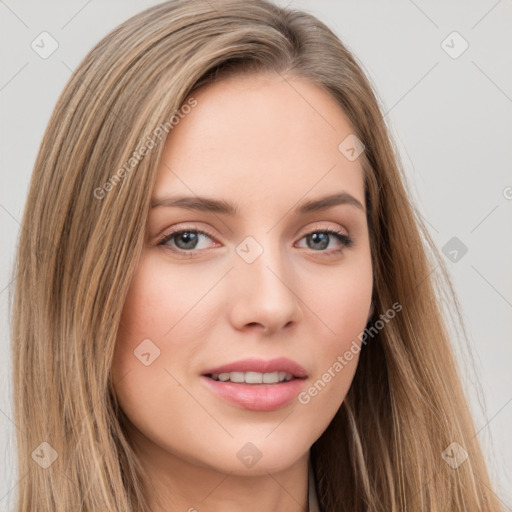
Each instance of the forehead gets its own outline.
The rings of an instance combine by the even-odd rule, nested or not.
[[[198,104],[171,131],[167,139],[161,164],[158,171],[153,197],[158,198],[173,194],[206,195],[221,198],[236,198],[237,202],[253,206],[270,205],[270,201],[293,204],[306,194],[317,196],[323,193],[345,192],[355,196],[364,206],[364,186],[360,159],[351,162],[339,151],[338,145],[354,131],[347,118],[335,100],[321,87],[303,78],[283,78],[276,74],[238,75],[203,87],[192,94]]]

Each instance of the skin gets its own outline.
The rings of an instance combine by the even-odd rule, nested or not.
[[[303,366],[309,374],[302,389],[307,390],[346,352],[364,329],[371,313],[372,271],[361,158],[351,162],[337,149],[341,141],[354,131],[340,107],[326,91],[303,78],[282,78],[275,74],[237,75],[193,92],[199,104],[170,131],[152,195],[154,200],[179,194],[204,196],[236,202],[240,210],[239,216],[161,206],[152,209],[148,219],[146,242],[125,304],[112,367],[118,400],[130,423],[128,435],[150,477],[146,487],[154,511],[194,511],[227,512],[273,510],[296,512],[307,510],[307,468],[310,446],[323,434],[345,397],[357,367],[358,354],[306,405],[295,401],[272,412],[249,411],[224,401],[201,383],[199,376],[209,368],[248,357],[289,357]],[[300,216],[292,212],[304,201],[325,196],[344,191],[360,201],[362,209],[348,203]],[[174,229],[208,229],[214,237],[200,235],[191,258],[184,239],[177,235],[160,246],[158,240]],[[263,247],[263,253],[250,265],[236,253],[236,247],[249,235]],[[330,234],[327,248],[305,236],[312,233],[324,233],[326,229],[338,229],[353,239],[352,247],[346,247]],[[151,339],[161,354],[147,367],[133,353],[143,339]],[[250,441],[263,456],[251,469],[242,464],[236,453]]]

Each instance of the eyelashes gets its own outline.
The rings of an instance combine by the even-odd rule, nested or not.
[[[191,238],[192,241],[196,240],[200,237],[197,235],[203,236],[209,238],[213,238],[213,236],[207,232],[202,230],[194,229],[180,229],[165,235],[158,241],[157,245],[167,246],[169,241],[173,240],[180,235],[187,234],[193,234],[196,236]],[[194,253],[200,250],[193,248],[191,250],[186,250],[169,246],[169,249],[177,252],[181,252]],[[187,244],[190,240],[184,243]]]
[[[214,239],[213,235],[207,231],[193,228],[188,229],[186,228],[173,231],[162,236],[157,242],[157,246],[162,246],[176,254],[187,256],[192,256],[205,250],[205,248],[196,248],[200,244],[201,238]],[[352,238],[343,232],[333,229],[315,229],[302,236],[301,240],[306,239],[306,243],[310,242],[320,248],[320,250],[313,248],[310,251],[319,253],[326,256],[339,254],[346,249],[352,247],[354,243]],[[332,239],[336,240],[341,247],[336,249],[331,249],[325,250],[326,244],[330,246]],[[173,241],[173,245],[168,243]]]

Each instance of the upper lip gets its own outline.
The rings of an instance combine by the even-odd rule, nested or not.
[[[252,358],[236,361],[220,366],[206,370],[203,375],[237,372],[248,372],[271,373],[281,371],[283,371],[292,375],[297,378],[303,378],[307,377],[307,372],[301,365],[290,359],[283,357],[267,360],[256,358]]]

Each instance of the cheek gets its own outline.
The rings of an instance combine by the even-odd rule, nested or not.
[[[187,430],[186,418],[181,418],[171,412],[187,408],[187,397],[180,386],[183,381],[176,368],[187,368],[195,352],[195,347],[200,346],[200,339],[194,336],[193,316],[187,314],[204,292],[205,285],[195,279],[191,280],[177,265],[173,270],[169,265],[164,265],[150,254],[142,257],[125,302],[117,337],[112,366],[112,377],[117,398],[123,410],[135,427],[152,439],[163,439],[159,428],[172,425],[183,432]]]
[[[329,317],[333,325],[332,330],[343,337],[347,331],[352,331],[355,326],[365,327],[370,308],[372,293],[372,284],[371,275],[361,272],[348,272],[338,282],[329,284],[324,299],[325,310],[328,311]]]
[[[191,320],[188,314],[197,304],[210,286],[209,281],[213,284],[216,276],[203,275],[184,271],[180,265],[169,265],[156,253],[150,253],[142,256],[140,263],[126,299],[121,320],[118,338],[126,346],[126,339],[131,342],[140,341],[146,337],[153,338],[164,344],[168,344],[173,338],[172,334],[180,329]]]
[[[323,286],[310,287],[308,293],[308,303],[314,304],[313,310],[321,321],[323,336],[318,336],[315,352],[316,359],[315,374],[311,380],[310,385],[298,398],[298,402],[307,408],[311,416],[325,418],[328,410],[331,419],[339,408],[349,389],[357,368],[361,346],[362,335],[367,325],[371,304],[373,282],[371,261],[369,251],[366,257],[354,260],[354,264],[341,267],[337,277],[316,281]]]
[[[325,340],[327,346],[337,350],[341,349],[355,337],[363,331],[366,326],[370,311],[373,288],[373,279],[370,253],[369,248],[340,265],[336,271],[327,273],[309,281],[316,285],[305,284],[303,293],[308,303],[313,305],[312,309],[326,328],[321,331],[326,333]]]
[[[157,259],[147,255],[143,255],[125,301],[117,337],[112,366],[112,374],[114,382],[119,384],[117,388],[121,397],[137,397],[147,390],[161,389],[162,383],[166,384],[168,380],[164,368],[169,367],[170,355],[175,360],[181,360],[186,364],[187,359],[193,351],[194,340],[188,337],[186,343],[178,341],[182,337],[173,335],[187,328],[187,314],[204,291],[204,286],[196,280],[185,279],[177,266],[170,274],[169,267],[162,266]]]

